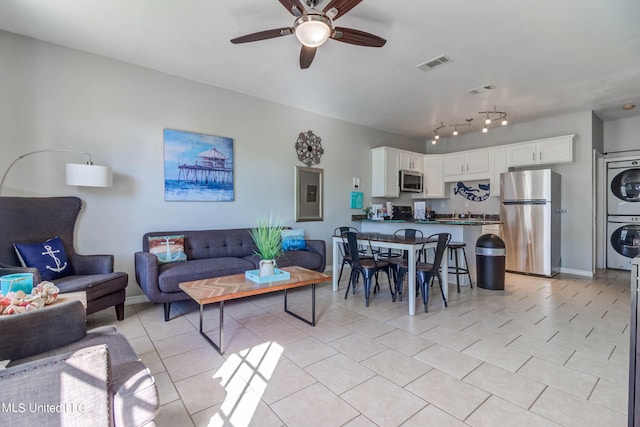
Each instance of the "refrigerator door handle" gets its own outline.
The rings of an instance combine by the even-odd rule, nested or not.
[[[501,202],[505,205],[544,205],[548,203],[546,200],[505,200]]]

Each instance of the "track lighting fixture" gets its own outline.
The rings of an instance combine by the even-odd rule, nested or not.
[[[482,111],[477,113],[486,115],[485,126],[482,131],[483,133],[487,133],[488,131],[487,125],[489,125],[495,120],[501,120],[501,125],[505,127],[508,123],[507,118],[507,112],[497,111],[495,105],[493,111],[489,110],[490,111]]]
[[[482,133],[488,133],[489,125],[495,121],[500,120],[502,126],[506,126],[508,124],[507,117],[507,113],[503,111],[497,111],[497,108],[494,106],[493,110],[477,112],[485,117],[484,122],[482,130],[481,128]],[[440,137],[439,131],[446,127],[453,127],[452,136],[458,136],[460,133],[462,127],[471,127],[473,118],[465,119],[466,123],[456,123],[445,125],[441,120],[440,125],[434,128],[434,136],[432,139],[432,144],[436,144],[436,142]]]
[[[439,126],[434,129],[434,136],[432,140],[432,145],[435,145],[437,140],[440,139],[440,135],[438,134],[438,130],[445,128],[447,126],[445,126],[442,121]]]
[[[453,136],[457,136],[459,134],[458,127],[468,127],[470,126],[472,121],[473,121],[473,118],[467,118],[469,119],[465,119],[467,123],[462,123],[464,124],[459,123],[455,123],[451,125],[448,125],[448,127],[454,127],[454,131],[452,133]]]

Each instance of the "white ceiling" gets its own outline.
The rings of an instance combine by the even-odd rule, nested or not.
[[[439,124],[463,123],[473,117],[474,130],[481,128],[484,119],[476,112],[494,108],[509,113],[510,124],[591,108],[604,120],[640,115],[640,0],[548,0],[526,1],[502,0],[365,0],[337,21],[336,25],[367,31],[388,40],[383,48],[360,47],[330,40],[319,48],[311,68],[301,71],[298,64],[300,45],[294,35],[234,46],[229,39],[253,32],[291,26],[295,18],[276,0],[1,0],[0,5],[0,29],[119,60],[310,111],[413,138],[428,139]],[[424,74],[416,66],[444,53],[454,61]],[[478,95],[467,94],[468,90],[491,83],[497,89]],[[632,102],[639,105],[634,111],[623,112],[620,105]]]

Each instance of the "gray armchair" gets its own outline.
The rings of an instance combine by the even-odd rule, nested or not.
[[[0,360],[11,360],[6,370],[0,370],[0,389],[2,393],[2,424],[14,426],[56,425],[133,426],[152,425],[159,406],[158,391],[153,377],[140,360],[127,340],[114,326],[105,326],[86,332],[86,317],[84,307],[80,301],[67,301],[37,310],[13,315],[0,315],[0,335],[2,342],[0,349]]]
[[[74,232],[77,219],[82,206],[81,200],[76,197],[0,197],[0,267],[11,268],[3,274],[15,272],[32,272],[34,276],[34,284],[39,283],[41,279],[38,270],[33,268],[22,268],[13,246],[14,243],[40,243],[57,236],[62,240],[66,254],[75,273],[52,281],[63,292],[86,291],[87,307],[87,315],[114,306],[118,320],[124,319],[124,306],[128,276],[125,272],[114,272],[114,255],[81,255],[75,252],[74,241]]]

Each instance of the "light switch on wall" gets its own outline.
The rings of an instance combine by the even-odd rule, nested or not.
[[[360,178],[353,177],[353,188],[355,189],[359,189],[360,185]]]

